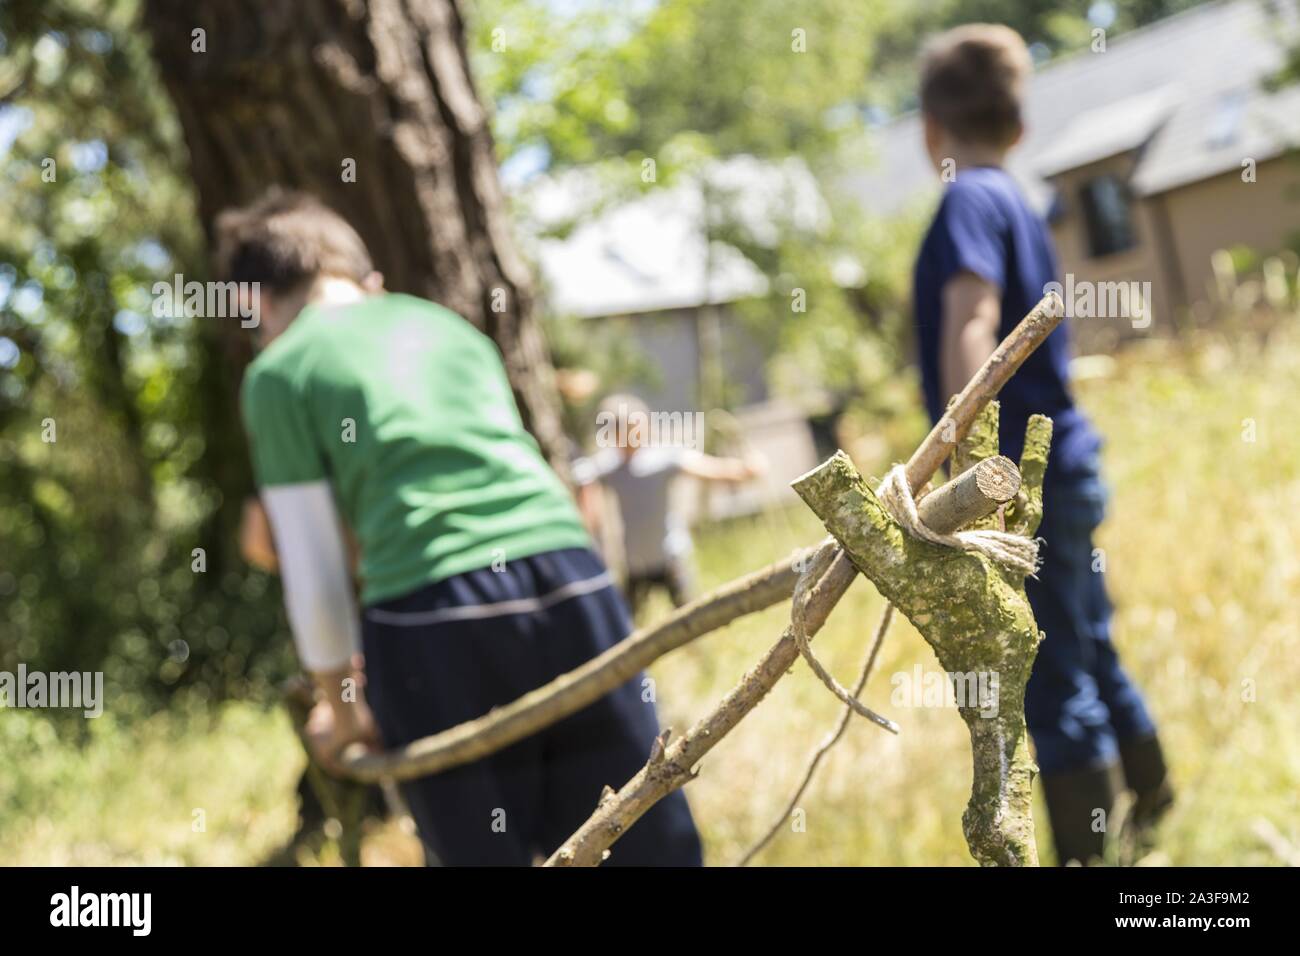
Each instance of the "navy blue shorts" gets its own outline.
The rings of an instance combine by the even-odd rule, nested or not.
[[[1026,718],[1041,772],[1048,775],[1103,767],[1118,759],[1118,744],[1155,734],[1155,727],[1139,691],[1122,668],[1110,634],[1111,605],[1106,592],[1103,563],[1094,556],[1093,534],[1104,515],[1106,492],[1099,478],[1044,489],[1044,518],[1037,534],[1044,539],[1043,562],[1036,579],[1026,580],[1026,590],[1039,628],[1044,634],[1026,691]]]
[[[458,575],[397,599],[370,606],[363,613],[363,648],[366,660],[367,694],[386,746],[399,746],[480,716],[527,693],[607,650],[631,633],[629,616],[601,561],[587,549],[567,549],[509,561],[500,572],[487,568]],[[402,788],[423,839],[443,865],[529,865],[557,849],[593,812],[605,785],[617,790],[644,766],[659,728],[653,701],[643,701],[643,678],[639,675],[593,704],[534,735],[478,761],[406,783]],[[613,845],[608,865],[698,866],[702,863],[701,845],[684,795],[679,790],[658,803]]]

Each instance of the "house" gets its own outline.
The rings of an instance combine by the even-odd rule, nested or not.
[[[709,237],[703,224],[724,222],[758,245],[777,243],[782,226],[814,231],[830,215],[813,176],[798,159],[771,162],[740,156],[708,164],[696,174],[643,191],[611,189],[596,169],[577,169],[534,179],[519,196],[526,209],[527,243],[536,259],[549,309],[592,323],[620,323],[653,374],[633,381],[604,383],[604,391],[631,391],[657,412],[703,412],[712,437],[733,453],[759,453],[770,467],[763,479],[740,489],[714,488],[700,505],[712,518],[754,513],[768,503],[792,498],[789,483],[821,461],[810,418],[817,398],[797,406],[770,393],[765,352],[730,306],[768,294],[768,277],[733,245]],[[719,381],[725,382],[728,412],[720,411]]]
[[[1299,0],[1232,0],[1209,3],[1049,63],[1036,71],[1028,89],[1025,138],[1008,165],[1031,202],[1051,223],[1066,288],[1138,285],[1136,297],[1107,301],[1096,316],[1075,316],[1076,337],[1084,350],[1106,351],[1123,337],[1172,327],[1182,310],[1209,297],[1214,251],[1241,244],[1272,253],[1300,230],[1300,163],[1287,153],[1300,141],[1300,85],[1269,94],[1261,83],[1284,62],[1283,37],[1297,37]],[[729,306],[768,293],[768,279],[734,245],[706,239],[705,220],[738,224],[752,243],[773,243],[782,227],[816,231],[832,213],[814,178],[800,161],[768,162],[743,155],[714,163],[694,177],[644,190],[609,188],[597,169],[580,169],[534,179],[520,195],[550,309],[596,323],[619,322],[658,374],[646,381],[606,384],[638,393],[655,411],[708,411],[718,403],[711,382],[721,374],[732,388],[731,413],[712,420],[737,427],[774,466],[763,488],[714,497],[708,508],[715,515],[751,511],[789,494],[788,481],[812,467],[828,449],[815,428],[816,401],[797,406],[768,392],[765,355]],[[914,213],[934,203],[940,184],[924,152],[920,119],[914,112],[867,131],[868,153],[857,172],[840,180],[840,191],[878,219]]]
[[[1290,152],[1300,141],[1300,85],[1270,94],[1261,83],[1283,64],[1285,38],[1295,42],[1300,21],[1295,0],[1232,0],[1203,5],[1047,64],[1030,81],[1026,109],[1026,136],[1008,164],[1032,203],[1050,221],[1063,273],[1077,284],[1148,282],[1150,329],[1170,329],[1184,309],[1208,298],[1213,276],[1211,257],[1216,250],[1244,244],[1267,254],[1280,250],[1300,232],[1300,164]],[[843,185],[872,215],[887,216],[933,202],[939,186],[924,151],[920,119],[914,112],[871,131],[871,159]],[[1081,318],[1075,325],[1084,348],[1103,349],[1148,327],[1144,317],[1113,314]]]

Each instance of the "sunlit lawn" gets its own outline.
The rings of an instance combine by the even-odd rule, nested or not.
[[[1300,850],[1300,513],[1300,438],[1293,407],[1300,390],[1300,334],[1286,329],[1266,345],[1208,343],[1189,355],[1155,344],[1124,354],[1113,375],[1080,383],[1078,394],[1107,437],[1106,466],[1114,494],[1111,515],[1100,536],[1117,613],[1117,642],[1162,725],[1180,797],[1150,861],[1177,864],[1275,864]],[[85,748],[61,743],[39,716],[0,711],[0,863],[144,863],[237,864],[263,861],[293,834],[300,751],[282,712],[233,703],[203,719],[167,714],[128,728],[102,717]],[[757,861],[763,864],[970,864],[959,825],[970,781],[968,737],[955,711],[891,706],[891,674],[936,666],[931,652],[905,622],[896,621],[865,697],[903,726],[897,738],[856,719],[800,804],[807,822],[801,833],[787,827]],[[688,790],[713,866],[733,863],[784,804],[812,748],[836,718],[839,705],[800,663],[734,734],[717,746]],[[783,611],[776,609],[738,622],[654,666],[663,722],[682,729],[708,709],[780,633]],[[701,582],[710,587],[819,538],[812,516],[792,507],[698,535]],[[859,580],[818,639],[819,653],[844,683],[852,680],[879,611],[880,599]],[[410,862],[409,840],[388,827],[367,845],[367,862]],[[330,863],[337,858],[328,847],[299,861]],[[1050,860],[1046,831],[1040,828],[1040,850]]]

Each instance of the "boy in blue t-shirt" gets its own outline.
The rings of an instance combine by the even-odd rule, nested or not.
[[[1100,438],[1073,401],[1068,384],[1069,334],[1064,323],[1033,353],[1001,392],[1001,452],[1018,459],[1029,415],[1042,412],[1054,420],[1054,436],[1044,486],[1043,567],[1025,586],[1040,629],[1045,633],[1026,692],[1026,717],[1040,769],[1059,860],[1087,861],[1102,854],[1104,827],[1095,826],[1098,808],[1108,816],[1125,785],[1136,793],[1133,820],[1141,829],[1153,824],[1173,800],[1156,730],[1140,694],[1122,669],[1110,637],[1111,610],[1101,571],[1094,568],[1092,533],[1102,519],[1106,492],[1099,473]],[[972,24],[943,33],[928,48],[922,64],[921,103],[927,152],[949,183],[915,265],[914,304],[925,402],[933,420],[1059,276],[1047,223],[1030,209],[1002,162],[1021,137],[1020,94],[1033,65],[1021,36],[1005,26]]]

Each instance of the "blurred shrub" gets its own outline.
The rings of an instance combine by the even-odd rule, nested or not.
[[[0,189],[7,199],[0,207],[0,670],[104,671],[109,710],[118,715],[152,710],[177,691],[201,699],[268,689],[291,665],[275,588],[233,554],[235,521],[249,481],[236,407],[230,330],[214,327],[215,321],[152,314],[152,284],[175,273],[203,276],[202,241],[176,124],[136,24],[136,3],[87,2],[0,5],[0,87],[11,93],[0,107]]]

